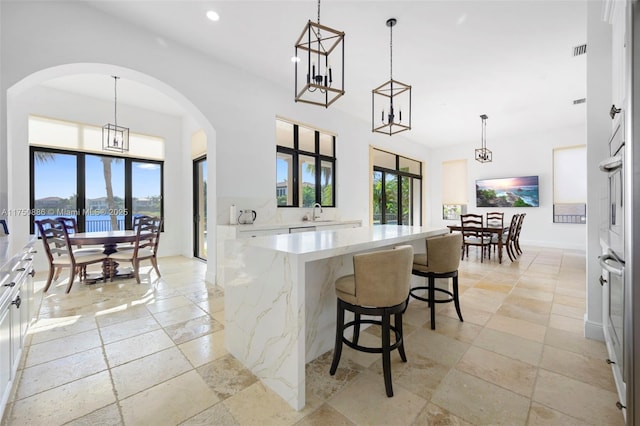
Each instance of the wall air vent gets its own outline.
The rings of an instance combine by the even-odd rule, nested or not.
[[[577,99],[573,101],[573,104],[576,105],[584,103],[586,103],[586,98],[579,98],[581,99]]]
[[[587,50],[587,44],[581,44],[583,45],[575,46],[573,49],[573,55],[574,57],[586,54]]]

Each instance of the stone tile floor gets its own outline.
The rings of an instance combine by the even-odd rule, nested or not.
[[[160,259],[161,280],[148,268],[143,268],[141,286],[130,280],[90,285],[76,283],[70,294],[64,294],[64,277],[43,296],[44,272],[35,274],[39,314],[31,327],[15,385],[2,420],[3,425],[399,425],[623,425],[623,416],[615,406],[617,398],[604,343],[583,338],[583,317],[585,309],[585,254],[563,250],[528,247],[516,262],[479,261],[476,255],[460,264],[461,305],[465,321],[460,323],[451,304],[437,305],[436,330],[431,331],[425,302],[412,301],[404,317],[408,363],[402,363],[395,351],[392,355],[394,398],[385,397],[380,355],[355,352],[345,346],[337,375],[329,376],[331,351],[307,365],[307,407],[297,413],[240,365],[224,348],[224,290],[204,282],[206,265],[201,261],[179,257]],[[379,338],[375,328],[362,332],[362,343],[376,345]]]

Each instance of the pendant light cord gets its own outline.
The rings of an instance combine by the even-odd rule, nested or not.
[[[390,80],[394,79],[393,78],[392,70],[393,68],[393,25],[388,26],[390,27]]]
[[[115,76],[111,76],[114,78],[114,123],[117,129],[117,81],[119,78],[120,77],[113,75]]]

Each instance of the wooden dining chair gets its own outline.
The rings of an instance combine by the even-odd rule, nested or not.
[[[46,284],[43,291],[47,292],[53,280],[59,277],[62,268],[69,268],[70,275],[66,291],[68,294],[72,287],[77,271],[82,270],[88,265],[97,263],[101,263],[108,257],[103,253],[88,252],[82,253],[75,253],[69,239],[69,234],[67,229],[62,222],[52,219],[44,219],[39,221],[35,221],[38,231],[43,243],[49,264],[49,273]],[[80,277],[82,281],[82,273]]]
[[[76,255],[102,253],[104,249],[103,245],[84,245],[77,244],[71,247]],[[67,230],[68,234],[78,233],[78,226],[75,217],[69,217],[61,216],[54,219],[61,223]],[[86,278],[86,265],[78,269],[81,279]]]
[[[526,215],[526,213],[521,213],[519,219],[515,233],[513,243],[515,249],[518,254],[521,255],[522,251],[519,243],[520,233],[521,231],[524,218]]]
[[[484,228],[484,218],[482,215],[474,214],[464,214],[460,216],[461,218],[461,232],[463,237],[462,246],[462,254],[461,259],[463,260],[466,253],[468,259],[468,254],[469,246],[480,247],[481,261],[482,263],[486,252],[490,258],[490,249],[491,237],[486,234]]]
[[[487,227],[499,228],[504,230],[504,212],[486,212],[486,223]],[[491,244],[495,255],[497,248],[498,244],[497,235],[490,232],[486,234],[492,239]],[[495,238],[495,244],[494,241],[494,236]]]
[[[149,259],[159,278],[161,276],[157,262],[157,254],[163,219],[156,217],[145,217],[139,219],[136,231],[136,239],[134,245],[133,250],[120,250],[109,255],[110,260],[116,262],[129,262],[132,264],[134,276],[138,284],[140,284],[139,270],[140,262]]]
[[[508,231],[502,233],[502,245],[506,250],[509,257],[512,262],[516,260],[517,256],[515,249],[514,242],[516,231],[520,216],[520,214],[514,214],[511,219],[510,224]],[[493,235],[491,245],[498,245],[498,235]]]

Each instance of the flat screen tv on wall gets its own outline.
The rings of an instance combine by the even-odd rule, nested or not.
[[[523,177],[517,177],[476,180],[476,195],[477,207],[539,207],[539,187],[538,176],[525,176]]]

